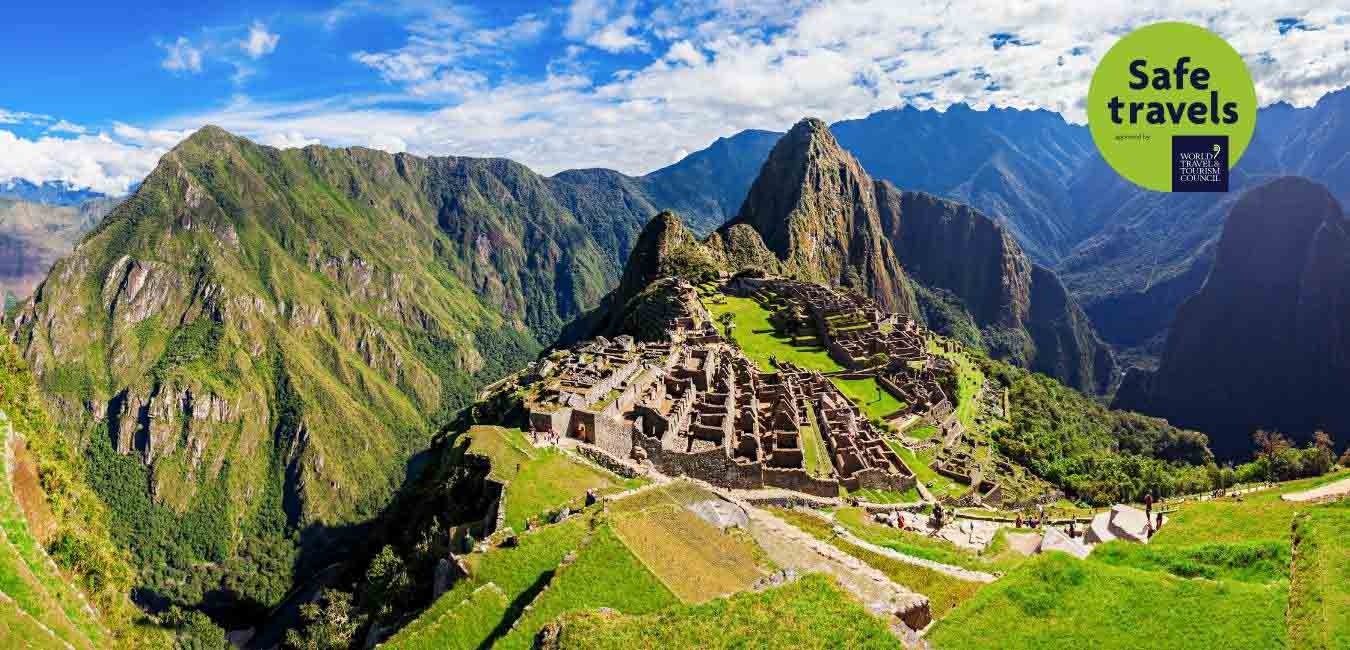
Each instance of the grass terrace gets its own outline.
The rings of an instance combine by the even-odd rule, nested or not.
[[[1287,588],[1282,584],[1256,584],[1238,581],[1189,580],[1165,573],[1115,566],[1090,560],[1084,562],[1062,553],[1050,553],[1032,558],[1022,568],[990,585],[932,629],[927,638],[935,647],[962,648],[1036,648],[1087,647],[1100,649],[1185,648],[1267,649],[1285,647],[1284,613]]]
[[[800,429],[800,444],[802,448],[805,468],[810,475],[822,478],[829,478],[833,473],[832,465],[828,457],[828,452],[820,433],[814,424],[815,420],[813,407],[807,404],[805,417],[808,424]]]
[[[885,390],[875,378],[853,379],[845,379],[836,377],[831,380],[842,392],[856,403],[869,420],[884,420],[892,414],[906,407],[906,404],[894,397],[889,391]]]
[[[624,544],[608,525],[602,525],[594,531],[591,540],[582,547],[576,560],[558,570],[546,589],[532,604],[511,630],[493,647],[527,649],[533,647],[536,635],[542,627],[564,613],[609,607],[630,614],[644,614],[678,603],[676,596],[659,581]]]
[[[723,313],[734,313],[735,322],[732,337],[745,354],[764,372],[774,370],[769,361],[773,356],[782,361],[791,362],[801,367],[822,372],[835,372],[843,369],[814,338],[799,337],[795,345],[792,338],[778,335],[769,321],[770,311],[753,299],[727,295],[722,303],[710,303],[706,305],[715,319],[719,319]]]
[[[1350,543],[1350,500],[1311,509],[1296,518],[1294,533],[1297,550],[1293,567],[1293,579],[1290,589],[1288,627],[1290,646],[1297,648],[1350,648]]]
[[[638,480],[621,480],[616,476],[578,460],[554,448],[534,448],[520,430],[489,426],[475,426],[467,434],[470,438],[469,453],[485,456],[492,461],[491,478],[508,483],[505,501],[505,525],[517,531],[522,531],[526,520],[550,512],[568,504],[579,505],[587,490],[594,489],[603,494],[631,488],[642,483]]]
[[[936,472],[930,466],[938,450],[936,446],[916,453],[896,442],[889,440],[887,442],[907,466],[919,481],[923,483],[936,498],[941,498],[945,496],[959,496],[969,490],[967,486]]]
[[[674,607],[653,614],[609,616],[593,612],[565,616],[559,643],[562,648],[606,649],[627,650],[634,648],[761,648],[790,646],[799,650],[834,648],[895,648],[898,643],[883,621],[871,615],[830,578],[819,574],[809,574],[785,586],[758,592],[749,592],[699,605]]]
[[[640,561],[672,592],[685,602],[696,603],[747,589],[766,572],[760,568],[761,559],[754,544],[740,536],[720,530],[686,509],[686,505],[719,498],[687,482],[678,482],[621,500],[610,508],[615,530]]]

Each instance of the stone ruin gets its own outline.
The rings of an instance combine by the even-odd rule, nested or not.
[[[596,338],[569,350],[557,351],[533,367],[525,403],[532,431],[563,435],[597,447],[617,458],[630,458],[671,476],[688,476],[727,488],[779,488],[833,498],[844,488],[903,491],[915,486],[915,478],[868,417],[823,374],[780,362],[774,372],[763,372],[734,345],[725,340],[705,314],[678,314],[666,324],[666,341],[638,342],[629,337]],[[951,370],[946,361],[928,356],[924,331],[911,321],[883,313],[871,299],[800,282],[742,279],[740,290],[764,292],[807,315],[833,357],[851,370],[850,376],[872,376],[916,415],[946,417],[953,409],[940,377]],[[818,436],[826,461],[821,471],[808,472],[804,436]],[[886,354],[886,363],[874,368],[862,367],[878,354]]]

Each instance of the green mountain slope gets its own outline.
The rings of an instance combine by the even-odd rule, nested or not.
[[[567,315],[569,295],[582,304],[605,289],[604,265],[581,225],[549,210],[548,190],[540,177],[511,162],[413,158],[360,149],[271,150],[207,127],[167,154],[134,196],[110,215],[52,274],[16,319],[16,338],[73,439],[88,451],[91,480],[116,513],[119,537],[138,551],[148,591],[171,602],[196,604],[220,587],[226,600],[266,606],[288,590],[296,546],[318,547],[336,527],[372,518],[402,480],[408,459],[426,446],[439,421],[469,401],[477,387],[524,363]]]
[[[61,648],[142,647],[163,645],[167,639],[150,628],[137,626],[139,614],[127,597],[135,574],[123,549],[112,541],[106,508],[82,480],[80,465],[64,438],[58,434],[42,408],[36,386],[15,349],[6,341],[0,341],[0,476],[0,640],[10,647],[20,646]]]

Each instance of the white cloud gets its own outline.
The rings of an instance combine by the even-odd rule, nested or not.
[[[682,40],[673,44],[667,52],[665,59],[673,63],[682,63],[693,66],[706,63],[705,57],[696,47],[686,40]]]
[[[159,46],[165,50],[166,55],[160,64],[164,69],[174,72],[185,72],[194,74],[202,72],[202,51],[198,48],[193,46],[190,40],[181,35],[175,42],[166,44],[162,43]]]
[[[649,44],[638,35],[638,22],[631,5],[622,7],[614,0],[573,0],[568,9],[568,18],[564,31],[565,36],[611,53],[618,53],[633,50],[646,51]]]
[[[0,108],[0,124],[22,124],[27,123],[42,124],[52,121],[51,116],[29,112],[15,111]]]
[[[278,132],[266,134],[258,138],[258,142],[265,145],[282,149],[293,148],[301,148],[312,145],[321,144],[317,138],[308,138],[297,131],[290,131],[288,132]]]
[[[516,47],[535,41],[545,30],[548,21],[533,14],[525,14],[502,26],[486,28],[478,26],[461,12],[445,7],[428,7],[415,14],[407,26],[408,40],[399,48],[374,52],[358,50],[351,58],[377,71],[385,81],[402,86],[408,92],[417,96],[435,96],[458,97],[480,89],[489,79],[479,68],[501,63],[505,53]]]
[[[1093,65],[1120,35],[1139,25],[1169,19],[1204,24],[1229,39],[1250,64],[1262,103],[1284,100],[1306,107],[1330,90],[1350,86],[1350,9],[1327,7],[1309,10],[1289,0],[1178,9],[1164,0],[1141,0],[1125,5],[1098,3],[1089,8],[1046,0],[1002,5],[962,0],[945,3],[897,3],[887,0],[772,2],[768,0],[680,0],[643,15],[612,2],[577,0],[557,22],[567,39],[541,79],[491,74],[491,65],[521,39],[536,39],[549,28],[550,17],[529,17],[486,29],[452,7],[406,4],[408,37],[402,47],[360,54],[397,88],[387,96],[345,96],[291,103],[236,101],[207,113],[174,117],[152,129],[114,128],[118,140],[154,152],[186,130],[212,123],[269,144],[292,146],[318,141],[331,146],[359,145],[424,154],[509,157],[546,174],[574,167],[602,166],[642,174],[716,139],[750,128],[783,130],[807,114],[833,122],[904,104],[943,109],[955,102],[1055,110],[1079,122]],[[593,76],[590,39],[620,17],[634,14],[653,53],[624,73]],[[1274,20],[1291,16],[1321,29],[1280,34]],[[1024,43],[994,47],[993,33]],[[96,159],[103,152],[90,146],[86,151]]]
[[[249,28],[247,37],[240,43],[241,47],[248,56],[255,60],[273,52],[279,43],[280,38],[278,34],[269,32],[265,24],[256,20]]]
[[[44,136],[34,139],[20,137],[8,131],[0,130],[0,150],[7,153],[0,157],[0,178],[19,177],[38,184],[48,181],[64,181],[76,187],[87,188],[108,194],[120,194],[126,192],[130,185],[142,180],[152,169],[167,147],[145,147],[117,140],[104,134],[86,135],[70,138]]]
[[[63,119],[48,127],[46,132],[53,133],[65,133],[78,135],[86,133],[88,131],[83,127]]]

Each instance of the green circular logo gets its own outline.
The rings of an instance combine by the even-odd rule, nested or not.
[[[1252,138],[1258,108],[1254,84],[1242,57],[1223,39],[1202,27],[1178,22],[1163,22],[1143,27],[1121,38],[1100,61],[1091,80],[1087,111],[1090,131],[1097,147],[1109,165],[1125,178],[1144,188],[1159,191],[1228,191],[1228,170],[1237,162]]]

